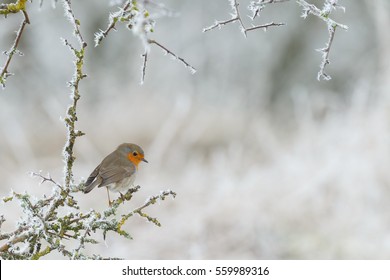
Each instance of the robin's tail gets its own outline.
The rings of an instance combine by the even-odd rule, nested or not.
[[[95,168],[95,169],[90,175],[85,183],[85,187],[83,191],[85,193],[89,193],[91,190],[102,182],[102,178],[99,176],[98,176],[100,165],[99,166]]]
[[[83,191],[84,193],[88,193],[94,188],[101,183],[102,180],[98,178],[95,179],[97,180],[95,180],[91,183],[89,185],[85,184],[85,187]]]

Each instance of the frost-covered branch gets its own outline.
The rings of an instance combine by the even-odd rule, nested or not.
[[[291,1],[289,0],[258,0],[256,1],[251,1],[249,6],[248,7],[249,10],[253,12],[252,13],[251,19],[253,20],[260,15],[260,13],[268,4],[281,3]]]
[[[76,18],[72,9],[71,2],[71,0],[63,0],[63,4],[65,15],[73,27],[74,36],[77,38],[81,48],[85,48],[87,45],[83,38],[79,28],[80,24],[80,21]]]
[[[148,53],[146,50],[142,55],[143,59],[143,62],[141,70],[141,84],[143,84],[145,80],[146,72],[147,63],[148,59]]]
[[[120,18],[125,18],[128,13],[129,13],[129,9],[131,8],[132,2],[130,1],[126,1],[123,7],[119,8],[119,11],[118,11],[109,15],[109,23],[106,29],[95,33],[95,47],[99,45],[102,41],[103,39],[107,37],[107,36],[111,30],[116,30],[115,26],[118,21],[122,19]]]
[[[241,30],[244,34],[246,37],[246,29],[241,18],[241,16],[239,10],[239,3],[236,1],[238,0],[229,0],[233,13],[231,14],[231,18],[227,20],[219,21],[214,21],[216,22],[212,25],[203,29],[203,32],[206,32],[212,30],[216,28],[220,28],[224,25],[238,21],[240,25],[241,29]]]
[[[72,79],[69,83],[69,87],[71,88],[71,95],[72,104],[68,107],[64,121],[67,129],[67,140],[65,145],[63,155],[64,153],[65,169],[64,171],[65,175],[65,188],[69,189],[73,181],[73,174],[72,170],[75,157],[73,153],[73,148],[77,137],[84,135],[85,134],[74,127],[77,120],[77,103],[80,98],[79,87],[81,80],[87,76],[83,72],[84,56],[87,45],[82,36],[79,28],[80,22],[75,16],[71,4],[71,0],[63,0],[65,15],[73,26],[74,35],[77,39],[79,44],[79,49],[75,48],[68,40],[63,40],[64,44],[69,47],[73,54],[75,59],[74,63],[75,67],[75,71]]]
[[[330,51],[333,41],[335,35],[336,27],[335,25],[330,25],[332,26],[328,26],[329,37],[327,42],[325,48],[319,49],[318,51],[322,52],[322,60],[320,65],[320,69],[317,75],[317,80],[321,81],[321,78],[325,80],[329,80],[332,78],[326,73],[325,72],[325,67],[330,63],[329,59],[329,55]]]
[[[339,5],[337,0],[325,0],[324,5],[322,9],[317,8],[314,4],[310,4],[303,0],[298,0],[297,2],[303,9],[302,17],[305,18],[310,14],[311,14],[321,19],[326,22],[329,34],[329,38],[324,48],[317,50],[322,52],[322,60],[320,65],[320,69],[317,75],[317,79],[321,81],[321,78],[325,80],[329,80],[332,78],[327,74],[325,72],[325,67],[330,63],[329,59],[329,55],[337,27],[339,27],[345,30],[348,30],[348,26],[339,23],[330,18],[332,11],[338,9],[345,11],[344,7]]]
[[[158,46],[160,48],[167,54],[171,56],[173,58],[180,61],[185,67],[189,69],[189,70],[193,75],[196,71],[197,70],[182,58],[177,55],[168,49],[163,45],[156,41],[152,39],[148,39],[148,44],[154,44]]]
[[[166,197],[170,196],[174,198],[176,197],[176,193],[170,190],[166,190],[168,191],[160,191],[162,192],[158,195],[154,196],[148,198],[143,205],[135,209],[131,212],[129,214],[123,215],[121,221],[120,220],[120,225],[124,224],[126,220],[128,220],[132,215],[137,214],[142,217],[147,219],[148,221],[153,223],[157,226],[161,227],[161,223],[155,218],[151,217],[143,211],[143,210],[151,205],[155,204],[156,202],[165,200]]]
[[[260,25],[255,25],[246,29],[246,31],[251,31],[257,29],[262,29],[266,31],[267,29],[268,28],[274,26],[282,26],[286,24],[282,23],[279,23],[271,22],[269,23],[268,23]]]
[[[149,38],[150,33],[154,32],[154,27],[156,23],[156,19],[162,16],[173,16],[174,14],[167,9],[163,4],[154,2],[150,0],[142,0],[138,1],[128,0],[120,7],[119,7],[117,12],[110,14],[107,28],[95,33],[95,46],[100,45],[104,38],[106,38],[111,31],[116,29],[116,25],[120,23],[125,24],[128,29],[132,31],[133,35],[137,37],[143,44],[145,51],[143,55],[143,62],[141,70],[141,84],[143,84],[145,79],[148,56],[151,44],[155,44],[159,47],[163,49],[174,58],[180,61],[192,73],[196,72],[195,68],[183,59],[178,56],[159,43]],[[156,8],[156,12],[152,13],[151,10]],[[150,9],[146,8],[150,5]]]
[[[317,77],[318,80],[324,79],[325,80],[330,80],[331,78],[325,71],[326,66],[330,63],[329,58],[330,51],[334,38],[336,30],[339,27],[345,30],[349,28],[345,25],[337,22],[330,18],[331,13],[338,8],[345,12],[345,8],[338,3],[338,0],[324,0],[324,4],[322,10],[313,4],[309,4],[306,0],[298,0],[295,2],[303,8],[302,18],[306,18],[310,13],[326,22],[329,35],[329,38],[324,48],[317,50],[322,52],[322,59]],[[272,22],[265,24],[254,24],[250,27],[246,27],[240,14],[238,0],[228,0],[232,10],[231,18],[223,21],[217,21],[212,25],[203,29],[203,32],[207,32],[233,22],[239,22],[241,30],[245,37],[247,36],[247,32],[259,29],[267,30],[268,27],[279,26],[286,25],[283,23],[278,23]],[[264,10],[267,5],[288,2],[291,0],[255,0],[250,2],[248,9],[252,14],[249,18],[253,21],[260,16],[260,12]]]
[[[283,23],[275,23],[273,22],[266,24],[253,25],[249,28],[245,26],[239,10],[239,2],[236,0],[228,0],[230,4],[232,11],[231,18],[227,20],[219,21],[218,20],[212,25],[203,29],[203,32],[207,32],[217,28],[221,29],[220,28],[225,25],[231,23],[235,22],[239,22],[241,32],[243,33],[246,38],[248,32],[253,30],[260,29],[267,30],[268,27],[279,26],[286,25]],[[252,1],[248,8],[253,13],[252,18],[251,16],[252,21],[257,17],[260,11],[264,8],[266,4],[277,3],[285,2],[290,0],[268,0],[264,1],[260,0],[261,1]]]
[[[4,53],[7,57],[6,61],[0,72],[0,83],[3,88],[5,87],[6,79],[13,74],[8,71],[9,66],[14,54],[23,55],[17,48],[19,44],[21,38],[26,25],[31,23],[30,22],[28,15],[25,8],[27,0],[19,0],[15,2],[17,3],[3,4],[0,5],[0,15],[6,16],[11,13],[17,13],[21,12],[23,14],[24,18],[20,25],[20,26],[16,34],[15,40],[9,51],[5,51]]]
[[[131,211],[118,217],[118,211],[125,202],[131,200],[134,194],[140,190],[139,186],[129,189],[125,194],[114,200],[111,207],[104,211],[100,212],[93,210],[84,213],[80,211],[77,202],[71,195],[81,190],[70,191],[64,188],[49,175],[45,176],[35,172],[33,176],[38,177],[42,183],[48,183],[54,186],[55,190],[53,194],[39,199],[31,196],[27,193],[21,194],[13,192],[7,197],[3,198],[4,204],[13,201],[18,201],[23,209],[23,215],[17,223],[17,228],[13,231],[7,233],[1,232],[1,226],[6,221],[4,216],[0,216],[0,240],[7,240],[0,247],[0,258],[5,259],[38,259],[54,251],[58,251],[65,257],[71,259],[103,259],[103,257],[94,255],[88,255],[83,251],[86,243],[97,244],[98,240],[94,236],[100,231],[105,239],[108,232],[112,232],[131,239],[130,234],[122,228],[126,221],[135,214],[161,227],[159,220],[146,214],[144,210],[159,201],[163,201],[169,196],[173,198],[177,195],[172,190],[163,191],[158,195],[149,197],[143,204]],[[63,245],[65,240],[77,240],[76,246],[72,249]],[[67,212],[66,216],[58,214]]]

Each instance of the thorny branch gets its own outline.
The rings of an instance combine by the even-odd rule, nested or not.
[[[84,55],[87,44],[84,40],[79,29],[80,22],[74,15],[71,5],[71,0],[63,0],[63,3],[65,14],[70,22],[73,26],[74,35],[78,40],[80,47],[81,48],[77,49],[65,39],[64,43],[71,50],[75,58],[75,71],[72,79],[69,83],[69,87],[71,88],[71,96],[72,102],[70,106],[68,107],[65,119],[64,119],[67,130],[67,141],[64,148],[64,160],[66,164],[64,172],[65,174],[65,188],[69,189],[73,181],[73,174],[72,170],[75,159],[73,151],[76,138],[85,134],[74,127],[77,120],[77,103],[80,98],[79,87],[81,80],[87,76],[83,73]]]
[[[329,80],[332,78],[327,74],[325,72],[325,67],[330,63],[329,59],[329,55],[337,27],[339,27],[345,30],[348,30],[348,26],[339,23],[335,21],[329,17],[332,11],[338,8],[345,11],[344,7],[339,5],[337,0],[326,0],[322,9],[317,8],[314,4],[310,4],[303,0],[298,0],[297,2],[303,9],[302,17],[305,18],[310,14],[311,14],[321,19],[326,22],[329,34],[329,38],[326,44],[325,48],[320,49],[319,51],[322,52],[322,60],[320,65],[320,69],[317,75],[317,79],[321,81],[321,78],[325,80]]]
[[[272,22],[267,24],[253,25],[249,28],[244,25],[239,9],[239,2],[236,0],[229,0],[231,7],[233,11],[231,19],[226,20],[222,21],[217,21],[212,25],[203,29],[203,32],[207,32],[212,30],[216,28],[220,28],[224,25],[235,22],[239,22],[241,30],[245,37],[247,37],[247,32],[258,29],[266,30],[268,27],[279,26],[285,25],[285,23],[276,23]],[[250,10],[259,8],[252,17],[252,20],[254,20],[260,11],[264,8],[262,5],[273,3],[285,2],[289,0],[284,0],[279,1],[275,0],[270,0],[265,2],[263,1],[252,1],[249,7]]]
[[[109,23],[106,29],[104,30],[100,30],[99,32],[95,33],[95,46],[96,48],[100,44],[103,39],[107,37],[110,31],[112,30],[116,31],[116,27],[115,29],[116,24],[121,18],[125,17],[127,12],[130,7],[131,3],[131,1],[126,1],[123,7],[119,8],[119,11],[110,15],[109,19]]]
[[[94,244],[98,243],[98,239],[90,236],[98,231],[102,232],[104,239],[108,232],[114,232],[126,238],[131,238],[130,234],[122,229],[126,221],[135,214],[137,214],[158,226],[161,226],[160,222],[155,218],[148,215],[143,211],[148,207],[170,196],[174,198],[177,194],[170,190],[163,191],[158,195],[148,198],[142,205],[116,219],[120,206],[127,201],[130,201],[135,193],[140,190],[140,186],[136,186],[117,199],[113,201],[112,206],[103,212],[99,212],[92,210],[84,213],[80,211],[77,203],[69,192],[62,204],[54,203],[60,195],[61,198],[64,191],[56,192],[48,197],[45,196],[39,200],[27,194],[21,194],[14,192],[8,197],[2,199],[6,203],[15,200],[19,201],[23,209],[24,215],[17,223],[17,228],[13,231],[6,233],[1,232],[1,227],[5,220],[4,216],[0,216],[0,240],[6,240],[8,241],[0,246],[0,257],[3,259],[38,259],[54,251],[58,251],[64,256],[70,259],[102,259],[101,256],[94,255],[90,256],[83,252],[86,243]],[[57,190],[65,189],[49,175],[45,176],[36,172],[32,175],[42,180],[42,183],[49,183],[57,187]],[[63,240],[76,240],[79,244],[72,250],[66,249]],[[70,211],[65,215],[59,215],[59,210],[66,206],[79,211]],[[78,188],[74,188],[74,192],[79,192]],[[41,244],[47,244],[45,248],[42,248]]]
[[[4,216],[0,216],[0,240],[7,241],[0,246],[0,259],[38,259],[54,251],[58,251],[68,259],[105,259],[97,255],[88,256],[83,251],[86,243],[95,244],[99,242],[90,236],[98,230],[102,232],[105,239],[107,232],[114,232],[127,238],[131,238],[130,234],[121,228],[130,216],[137,214],[159,226],[159,221],[145,213],[144,209],[160,200],[164,200],[168,196],[175,197],[175,193],[169,190],[150,198],[143,204],[128,214],[125,219],[123,214],[120,220],[116,219],[118,209],[125,201],[129,201],[140,188],[139,186],[132,188],[125,194],[113,202],[110,208],[101,213],[94,210],[84,213],[79,209],[78,202],[74,199],[73,194],[82,191],[84,187],[83,181],[78,185],[74,185],[72,168],[75,160],[73,149],[76,139],[84,134],[74,127],[77,120],[77,104],[80,97],[80,81],[87,76],[83,72],[85,50],[87,45],[81,34],[80,27],[80,21],[76,18],[71,5],[71,0],[62,0],[66,16],[73,26],[73,34],[77,39],[79,46],[75,46],[67,40],[63,40],[64,44],[70,49],[74,56],[75,71],[72,80],[68,83],[71,90],[71,103],[66,112],[65,123],[67,130],[67,141],[64,148],[65,179],[64,184],[60,184],[49,175],[45,176],[39,173],[32,173],[32,176],[39,178],[42,184],[48,183],[54,186],[53,193],[49,196],[45,195],[39,199],[31,196],[27,193],[23,194],[12,192],[10,196],[3,198],[3,202],[18,201],[23,210],[23,214],[18,222],[15,230],[8,232],[3,232],[1,228],[5,221]],[[70,250],[63,244],[63,240],[74,240],[78,242],[76,248]],[[176,56],[157,42],[152,41],[147,44],[155,44],[164,49],[171,55]],[[18,33],[17,39],[14,48],[16,50],[24,25]],[[28,23],[27,13],[19,7],[24,12],[26,23]],[[10,8],[2,4],[0,9]],[[17,3],[25,3],[25,1],[18,1]],[[68,212],[65,216],[60,213]],[[186,61],[176,57],[184,63]]]
[[[172,15],[164,5],[155,3],[150,0],[137,1],[127,0],[119,9],[117,12],[110,14],[107,28],[95,33],[95,46],[99,46],[103,39],[107,37],[112,30],[116,30],[117,23],[124,23],[128,29],[132,31],[134,35],[140,39],[145,49],[143,56],[143,62],[141,70],[141,84],[143,84],[145,79],[148,55],[150,51],[150,45],[154,44],[161,48],[174,58],[178,60],[193,74],[196,72],[196,69],[183,59],[171,51],[161,44],[149,38],[149,34],[154,31],[155,22],[155,18],[162,16],[168,16]],[[152,6],[158,9],[156,13],[151,13],[151,9],[146,9],[146,5]]]
[[[329,60],[329,55],[330,51],[333,41],[335,35],[336,27],[335,25],[331,25],[333,26],[328,26],[329,36],[328,42],[326,44],[325,48],[318,50],[318,51],[322,52],[322,60],[320,65],[320,69],[317,75],[317,80],[319,80],[322,78],[325,80],[329,80],[332,78],[327,74],[325,72],[325,67],[330,63]]]
[[[148,52],[146,51],[142,54],[143,60],[143,62],[141,70],[142,71],[141,78],[141,84],[143,84],[145,79],[146,73],[146,69],[148,58]]]
[[[165,51],[166,54],[168,54],[173,57],[173,58],[178,60],[187,68],[194,74],[196,71],[197,70],[182,58],[178,56],[174,53],[158,42],[152,39],[148,39],[147,42],[149,44],[154,44],[158,46],[160,48]]]
[[[252,14],[251,19],[253,20],[260,15],[260,12],[264,9],[267,4],[281,3],[291,1],[289,0],[258,0],[256,1],[251,1],[249,6],[248,9],[252,11]]]
[[[8,71],[8,68],[14,55],[15,54],[24,55],[17,49],[26,25],[31,23],[30,22],[28,15],[25,9],[26,0],[19,0],[15,3],[7,4],[1,4],[0,9],[0,14],[4,14],[6,17],[10,13],[18,13],[22,11],[24,18],[16,34],[15,40],[9,51],[3,52],[7,57],[6,61],[0,72],[0,83],[3,88],[5,88],[6,79],[13,74]]]
[[[345,11],[344,7],[339,5],[337,0],[324,0],[324,4],[322,9],[317,8],[314,4],[310,4],[304,0],[298,0],[295,2],[303,8],[302,18],[306,18],[310,13],[326,22],[329,34],[329,38],[324,48],[317,50],[322,52],[322,60],[320,65],[320,69],[317,75],[318,80],[324,79],[325,80],[329,80],[332,78],[327,74],[325,72],[325,67],[330,63],[329,59],[329,55],[337,27],[347,30],[347,26],[339,23],[330,18],[332,11],[339,9]],[[239,11],[239,4],[238,0],[228,0],[233,11],[231,19],[221,21],[217,21],[212,25],[203,29],[203,33],[223,26],[230,23],[239,22],[241,30],[246,38],[247,32],[258,29],[267,30],[268,27],[286,25],[283,23],[279,23],[271,22],[266,24],[254,25],[248,28],[244,24]],[[248,8],[252,13],[250,17],[252,21],[259,17],[260,13],[266,6],[266,5],[280,3],[288,2],[291,0],[257,0],[255,1],[251,1]]]

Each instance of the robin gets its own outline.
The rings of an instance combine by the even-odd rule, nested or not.
[[[133,184],[137,173],[138,165],[141,161],[148,162],[144,157],[144,151],[138,145],[129,143],[124,143],[119,145],[116,150],[104,158],[102,162],[98,165],[90,175],[85,183],[84,193],[89,193],[94,187],[106,187],[109,201],[109,206],[111,206],[111,202],[109,194],[109,190],[120,193],[128,190]]]

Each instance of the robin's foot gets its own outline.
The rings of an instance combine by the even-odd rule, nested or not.
[[[109,202],[109,207],[112,207],[112,201],[111,200],[107,201]]]

